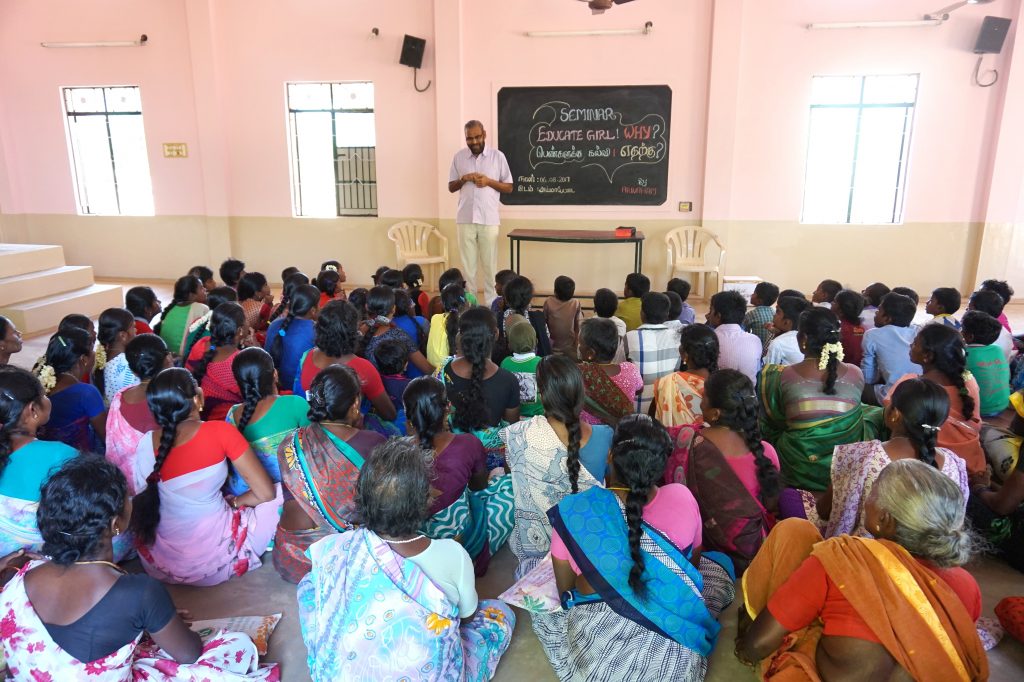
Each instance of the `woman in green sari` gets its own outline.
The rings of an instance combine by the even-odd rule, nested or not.
[[[309,425],[308,413],[309,406],[305,399],[292,395],[280,396],[277,389],[278,377],[271,355],[261,348],[253,347],[239,352],[232,361],[232,372],[245,402],[232,407],[225,421],[236,426],[248,441],[274,483],[280,482],[281,474],[277,456],[280,444],[297,429]],[[240,495],[249,490],[249,486],[233,467],[227,482],[227,491],[233,495]]]
[[[815,308],[801,314],[798,324],[798,342],[806,357],[803,361],[790,366],[768,365],[761,372],[759,387],[762,410],[761,428],[765,439],[772,443],[778,452],[783,478],[788,487],[817,492],[824,491],[829,485],[832,453],[835,446],[877,438],[881,427],[881,409],[860,403],[865,378],[857,366],[842,362],[843,350],[839,338],[840,325],[834,314],[827,309]]]
[[[353,529],[356,525],[355,512],[356,484],[360,470],[374,448],[386,440],[381,434],[359,428],[363,419],[360,412],[361,388],[358,376],[349,366],[331,365],[317,373],[308,391],[310,424],[293,432],[280,443],[278,457],[285,500],[274,543],[273,558],[275,567],[285,580],[296,583],[311,570],[311,562],[305,553],[312,543],[330,534]]]
[[[208,294],[197,277],[187,275],[176,280],[173,291],[173,299],[164,309],[159,322],[154,326],[154,331],[163,338],[171,352],[176,355],[181,355],[183,351],[184,341],[190,326],[210,310],[206,303]]]

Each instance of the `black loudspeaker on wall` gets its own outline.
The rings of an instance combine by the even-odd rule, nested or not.
[[[426,44],[426,40],[405,34],[400,59],[400,64],[417,69],[421,68]]]
[[[977,54],[1000,54],[1011,23],[1011,19],[991,16],[986,16],[984,20],[973,51]]]

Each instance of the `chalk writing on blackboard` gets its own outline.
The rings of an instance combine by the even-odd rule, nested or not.
[[[664,160],[667,154],[666,127],[664,118],[657,114],[647,114],[637,121],[626,121],[622,112],[612,107],[592,108],[575,108],[565,101],[545,102],[534,111],[533,118],[536,122],[530,130],[530,167],[534,170],[539,166],[547,164],[557,165],[572,162],[579,163],[581,168],[594,166],[602,170],[610,184],[619,169],[628,164],[656,164]]]
[[[571,87],[502,88],[498,94],[499,146],[508,158],[514,181],[512,194],[502,195],[502,202],[510,204],[629,204],[658,205],[667,199],[667,188],[671,90],[666,86],[583,86]]]

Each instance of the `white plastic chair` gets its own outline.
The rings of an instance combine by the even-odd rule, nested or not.
[[[675,228],[666,235],[668,279],[673,278],[677,273],[684,274],[694,273],[696,275],[697,297],[703,299],[705,294],[705,287],[708,273],[716,274],[716,292],[721,291],[724,271],[725,248],[715,234],[701,227],[692,226]],[[708,263],[708,248],[712,243],[719,248],[717,263]]]
[[[437,227],[431,224],[418,221],[402,221],[390,227],[387,236],[395,245],[398,268],[414,263],[424,267],[425,283],[436,283],[442,272],[448,268],[449,257],[448,252],[448,240]],[[440,253],[436,255],[430,253],[429,244],[433,237],[440,242]],[[440,268],[436,274],[429,271],[436,266]]]

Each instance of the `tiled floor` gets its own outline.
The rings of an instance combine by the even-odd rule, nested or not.
[[[294,586],[281,580],[270,564],[268,555],[264,567],[220,586],[207,588],[171,587],[172,594],[179,608],[186,608],[197,618],[210,618],[234,615],[281,613],[285,616],[272,637],[267,660],[281,662],[284,681],[301,682],[310,679],[305,662],[306,652],[299,633]],[[524,680],[539,682],[555,679],[530,625],[528,615],[520,611],[511,647],[502,660],[494,680],[510,682]],[[1024,594],[1024,575],[995,560],[980,557],[968,567],[981,584],[984,603],[984,615],[992,616],[992,610],[1001,597]],[[735,681],[755,678],[750,670],[738,663],[732,653],[736,627],[736,603],[721,616],[723,628],[711,659],[708,680]],[[1007,638],[989,654],[992,681],[1008,682],[1024,679],[1024,644]],[[495,597],[511,584],[515,560],[506,547],[493,560],[487,575],[476,581],[481,597]],[[28,365],[45,350],[46,337],[27,340],[23,353],[13,357],[15,364]],[[1015,328],[1024,329],[1024,305],[1010,305],[1006,313]],[[170,301],[170,285],[165,283],[153,285],[162,301]],[[700,320],[706,310],[706,304],[697,303]]]

